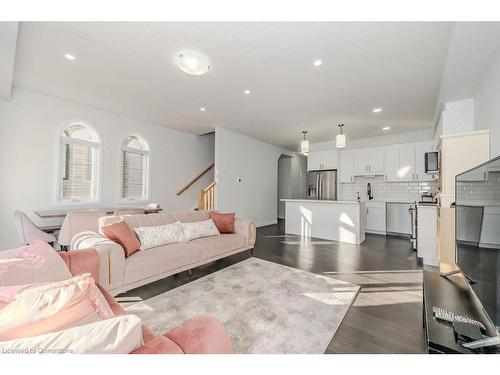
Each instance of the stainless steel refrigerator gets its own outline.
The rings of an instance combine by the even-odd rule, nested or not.
[[[311,171],[307,173],[307,199],[328,200],[337,200],[337,170],[323,170],[319,171]]]

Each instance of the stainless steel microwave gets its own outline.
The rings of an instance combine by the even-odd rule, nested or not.
[[[439,171],[439,153],[437,152],[429,152],[425,153],[425,173],[432,174],[438,173]]]

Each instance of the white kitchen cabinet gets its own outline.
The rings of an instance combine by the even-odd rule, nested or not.
[[[417,253],[418,257],[422,258],[424,265],[439,266],[437,242],[437,206],[418,205],[417,226],[418,229],[417,234]]]
[[[310,152],[308,156],[307,167],[308,171],[319,170],[338,169],[339,165],[338,160],[339,159],[337,150],[325,150],[321,151],[314,151]]]
[[[407,145],[401,145],[399,148],[399,167],[398,174],[400,182],[410,182],[415,180],[415,147],[412,143]]]
[[[425,153],[433,151],[433,141],[429,141],[425,142],[420,142],[415,145],[415,159],[416,157],[415,166],[415,181],[432,181],[432,175],[425,173]]]
[[[460,176],[460,181],[466,181],[470,182],[485,181],[487,180],[489,169],[485,166],[483,167],[474,169],[473,171],[469,172],[464,176]]]
[[[368,173],[368,149],[357,149],[355,150],[354,151],[354,173],[357,175],[364,175]]]
[[[480,239],[480,246],[483,247],[500,249],[500,207],[496,206],[485,206],[484,209],[483,220]]]
[[[354,170],[354,154],[353,150],[345,149],[347,150],[342,150],[339,154],[340,161],[339,174],[339,179],[340,183],[348,183],[353,182]]]
[[[317,152],[310,152],[308,156],[307,157],[307,170],[310,171],[315,170],[319,170],[321,165],[321,155]]]
[[[384,148],[368,148],[366,149],[358,149],[354,150],[354,171],[356,175],[363,175],[384,174]]]
[[[390,146],[385,149],[385,182],[399,182],[399,146]]]
[[[377,202],[369,201],[365,203],[367,213],[366,232],[378,234],[386,234],[386,206],[385,202]]]
[[[368,173],[371,174],[383,174],[384,172],[384,167],[385,163],[384,156],[385,152],[384,148],[373,148],[368,150]]]

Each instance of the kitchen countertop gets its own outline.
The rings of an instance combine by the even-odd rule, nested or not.
[[[358,205],[364,203],[362,202],[358,202],[354,200],[350,201],[344,200],[325,200],[305,199],[280,199],[280,201],[285,202],[300,202],[315,203],[336,204],[349,204]]]

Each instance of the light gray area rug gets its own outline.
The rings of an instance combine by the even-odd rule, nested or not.
[[[246,260],[149,299],[126,307],[127,312],[138,316],[157,334],[161,334],[185,320],[203,314],[212,315],[222,322],[232,337],[234,353],[324,353],[328,345],[356,296],[359,289],[357,285],[307,272],[255,258],[250,258]]]

